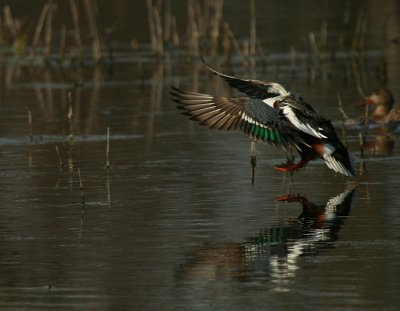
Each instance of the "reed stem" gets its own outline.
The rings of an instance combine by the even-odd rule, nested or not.
[[[109,170],[110,164],[109,158],[110,148],[110,127],[107,127],[107,137],[106,154],[106,166],[107,170]]]
[[[35,54],[37,48],[38,48],[40,37],[44,24],[46,20],[46,17],[49,11],[50,7],[50,6],[47,2],[43,7],[37,24],[34,35],[32,43],[32,53]]]
[[[53,2],[50,0],[49,3],[49,9],[46,18],[45,41],[44,39],[45,46],[44,50],[44,54],[47,58],[50,54],[51,50],[51,45],[53,33],[52,26],[53,19],[53,15],[56,9],[56,5],[50,4]]]
[[[28,123],[29,135],[31,143],[33,141],[32,126],[32,114],[30,109],[28,112]]]
[[[82,44],[80,30],[79,15],[79,11],[78,7],[79,3],[77,1],[79,0],[69,0],[72,19],[74,27],[74,39],[77,52],[78,56],[79,55],[81,54]]]
[[[83,0],[87,17],[88,23],[89,28],[92,39],[92,54],[95,61],[98,62],[102,59],[102,48],[100,36],[97,25],[96,20],[95,7],[94,9],[93,1],[87,0]]]
[[[80,168],[77,169],[79,179],[79,183],[81,192],[81,201],[82,209],[85,205],[85,199],[83,183],[82,181]]]
[[[256,17],[255,0],[250,0],[250,49],[249,54],[254,57],[254,56],[256,53]]]
[[[61,172],[63,168],[63,161],[62,161],[58,145],[56,145],[55,148],[57,155],[59,163],[60,169]]]
[[[73,115],[72,98],[72,92],[70,91],[69,90],[67,94],[68,102],[68,112],[67,116],[69,123],[69,139],[72,140],[73,140]]]

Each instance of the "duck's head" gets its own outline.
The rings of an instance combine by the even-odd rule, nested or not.
[[[394,105],[394,99],[392,93],[389,89],[385,88],[381,88],[377,90],[372,94],[366,98],[366,104],[368,105],[372,105],[376,106],[376,107],[372,115],[373,118],[376,119],[382,118],[386,116],[393,107]]]
[[[382,106],[386,106],[392,108],[394,104],[394,99],[392,93],[389,89],[385,88],[381,88],[377,90],[374,93],[367,97],[366,102],[366,104],[371,105]]]

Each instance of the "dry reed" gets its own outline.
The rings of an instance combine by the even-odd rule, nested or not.
[[[109,155],[110,151],[110,127],[107,127],[107,135],[106,152],[106,167],[108,171],[110,167]]]
[[[80,168],[78,168],[77,171],[78,173],[79,183],[81,194],[81,204],[83,208],[85,205],[85,199],[84,190],[81,174]]]
[[[91,35],[92,43],[92,54],[95,61],[98,62],[101,60],[102,56],[102,44],[96,20],[96,16],[95,11],[94,2],[89,0],[83,0],[84,5],[88,23],[89,29]]]
[[[28,127],[30,140],[32,143],[33,139],[32,126],[32,114],[30,109],[28,112]]]
[[[55,148],[58,159],[60,170],[61,172],[63,168],[63,163],[60,153],[58,145],[55,145]]]

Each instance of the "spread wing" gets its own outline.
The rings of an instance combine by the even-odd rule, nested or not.
[[[292,131],[296,131],[288,123],[280,110],[271,108],[260,100],[246,97],[234,97],[230,98],[185,91],[172,87],[171,95],[173,100],[178,104],[178,108],[184,110],[184,114],[191,116],[191,119],[198,121],[201,125],[205,125],[212,129],[240,130],[252,138],[256,140],[276,145],[280,145],[286,148],[291,145],[298,148],[298,144],[303,142],[301,138],[297,135],[293,135]]]
[[[239,91],[252,97],[263,99],[274,97],[281,95],[287,95],[289,94],[283,86],[277,83],[271,82],[265,82],[257,80],[246,79],[242,79],[227,75],[219,72],[211,68],[205,61],[202,56],[202,61],[211,72],[225,80],[230,86],[239,90]]]

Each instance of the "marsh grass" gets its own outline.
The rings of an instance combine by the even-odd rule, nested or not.
[[[81,61],[84,56],[82,52],[83,46],[91,45],[90,54],[91,59],[96,63],[100,63],[104,58],[106,47],[104,46],[103,35],[99,28],[96,11],[97,4],[96,1],[82,0],[69,0],[70,12],[70,16],[73,26],[73,42],[67,39],[68,30],[66,26],[70,20],[63,20],[59,23],[55,23],[60,17],[57,4],[50,0],[43,4],[40,14],[37,21],[15,18],[12,12],[11,6],[6,5],[2,7],[4,19],[0,21],[0,47],[8,46],[12,47],[12,51],[15,55],[24,56],[24,60],[37,61],[41,58],[44,63],[50,59],[61,64]],[[82,18],[86,22],[89,32],[89,36],[82,37]],[[4,54],[10,52],[1,50],[0,53]]]

